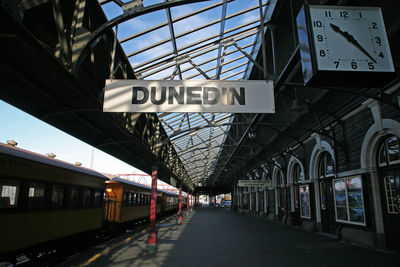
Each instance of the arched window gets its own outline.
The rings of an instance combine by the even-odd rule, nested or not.
[[[299,163],[295,163],[293,166],[293,182],[296,184],[301,182],[304,181],[304,174]]]
[[[379,148],[378,159],[378,166],[382,167],[396,164],[400,163],[400,142],[398,137],[393,135],[384,138]]]
[[[334,175],[334,163],[330,153],[324,151],[320,158],[318,166],[318,177],[321,179],[330,177]]]
[[[278,187],[283,186],[284,186],[284,184],[282,172],[279,168],[276,172],[276,182]]]
[[[299,184],[305,180],[304,178],[304,174],[301,167],[299,163],[297,162],[298,163],[294,163],[292,171],[292,180],[295,186],[294,197],[294,202],[295,208],[299,208],[299,195],[298,195],[300,191]]]
[[[320,197],[321,209],[323,210],[327,209],[326,208],[327,184],[328,186],[330,182],[325,179],[333,177],[334,173],[334,163],[330,153],[325,151],[326,152],[323,152],[319,160],[318,165],[318,175],[319,179],[321,179],[319,183],[320,189]]]

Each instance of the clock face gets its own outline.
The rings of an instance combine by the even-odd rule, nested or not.
[[[310,6],[310,11],[312,34],[317,62],[318,70],[341,71],[357,71],[380,72],[394,72],[393,64],[382,15],[380,8],[373,7],[321,6]]]

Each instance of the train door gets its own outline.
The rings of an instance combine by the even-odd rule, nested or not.
[[[386,245],[390,248],[400,250],[400,151],[399,138],[395,136],[387,136],[382,142],[379,151],[378,159],[379,173],[379,181],[384,224],[385,230]]]
[[[104,195],[105,211],[105,218],[106,222],[112,223],[115,222],[116,218],[116,195],[111,193],[113,192],[109,190],[111,189],[107,189]],[[125,193],[124,196],[124,202],[130,200],[125,199],[125,198],[129,197],[127,196],[131,194]]]

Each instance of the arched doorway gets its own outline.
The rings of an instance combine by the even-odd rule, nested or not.
[[[381,200],[385,233],[386,245],[389,247],[400,251],[400,138],[394,135],[386,135],[381,139],[378,150],[377,157],[377,161],[380,193],[382,201]]]
[[[321,221],[322,231],[327,232],[334,233],[336,229],[335,209],[334,202],[334,197],[332,183],[332,179],[334,176],[334,168],[335,170],[334,162],[330,153],[325,151],[320,154],[318,165],[318,176],[320,196]]]

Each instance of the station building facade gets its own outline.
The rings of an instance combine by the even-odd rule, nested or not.
[[[267,152],[262,149],[259,155],[260,161],[237,179],[258,179],[271,180],[272,187],[242,187],[234,186],[234,207],[241,212],[251,213],[284,223],[290,226],[298,226],[310,231],[324,232],[336,235],[338,239],[354,242],[369,247],[400,250],[400,82],[397,74],[386,85],[375,89],[376,97],[358,97],[346,103],[332,92],[326,103],[337,101],[336,107],[329,110],[334,120],[316,120],[321,130],[310,127],[307,135],[283,136],[288,140],[301,140],[297,142],[274,140],[274,148],[279,147],[280,151]],[[363,1],[372,6],[381,6],[387,29],[396,73],[398,73],[400,56],[397,46],[400,42],[398,19],[399,4],[389,1]],[[293,34],[289,29],[290,23],[285,24],[285,11],[282,11],[280,17],[276,18],[275,31],[276,47],[283,48],[274,57],[284,60],[276,65],[277,73],[282,73],[288,66],[292,54],[282,51],[286,44],[284,35],[289,36]],[[283,102],[282,89],[276,96],[275,102]],[[290,114],[282,110],[277,116],[283,120]],[[345,1],[347,5],[360,5],[359,1]],[[303,116],[313,117],[316,113],[310,112]],[[256,138],[267,139],[259,135],[258,130]],[[286,8],[281,10],[291,10],[288,3]],[[299,1],[296,12],[302,6]],[[293,47],[286,50],[294,51]],[[303,125],[304,129],[310,125]]]
[[[248,175],[247,179],[272,179],[272,187],[264,188],[244,187],[236,187],[236,204],[240,210],[262,215],[289,225],[299,225],[307,230],[320,231],[335,234],[341,239],[357,242],[370,247],[400,249],[400,111],[374,100],[368,100],[342,118],[343,124],[329,126],[328,131],[334,134],[335,140],[326,136],[314,133],[304,142],[304,146],[291,147],[284,155],[273,159],[273,164],[268,164]],[[400,83],[389,89],[395,91],[399,89]]]

